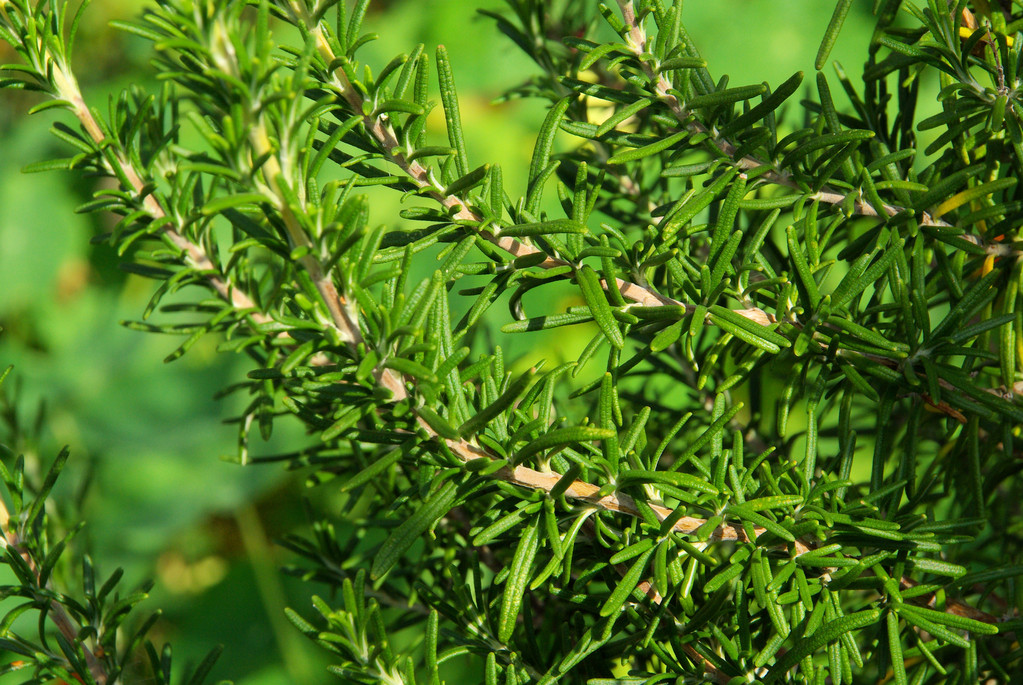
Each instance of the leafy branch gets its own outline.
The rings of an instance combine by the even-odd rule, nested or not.
[[[471,654],[489,683],[627,677],[652,681],[702,673],[719,682],[873,678],[932,682],[1006,677],[1022,668],[1006,635],[1017,627],[1015,542],[998,538],[1016,519],[1021,346],[1018,177],[1023,155],[1011,13],[980,13],[987,26],[964,27],[966,4],[878,2],[861,93],[838,71],[852,109],[839,110],[822,69],[851,3],[839,0],[817,57],[817,100],[803,102],[801,123],[781,112],[803,80],[800,73],[773,90],[715,80],[683,27],[681,3],[620,1],[617,11],[573,1],[508,0],[509,13],[490,16],[544,71],[514,91],[552,103],[536,140],[523,196],[507,194],[499,164],[469,165],[451,60],[441,46],[432,60],[423,45],[375,70],[357,62],[368,1],[296,0],[212,3],[162,0],[125,29],[152,41],[163,89],[154,97],[137,87],[116,100],[109,122],[87,108],[69,64],[71,36],[63,3],[4,0],[0,27],[25,64],[6,68],[4,85],[39,89],[76,117],[83,131],[54,130],[80,154],[45,166],[83,170],[117,179],[119,191],[100,191],[86,209],[113,211],[122,218],[108,239],[135,272],[162,281],[145,313],[189,311],[192,324],[133,323],[134,327],[188,336],[170,360],[212,332],[223,351],[247,354],[253,369],[233,390],[251,398],[239,416],[239,462],[282,462],[344,492],[343,529],[319,520],[313,540],[292,538],[287,545],[312,566],[308,576],[341,593],[341,609],[315,600],[316,624],[292,611],[291,622],[340,660],[334,672],[352,682],[440,682],[443,662]],[[590,340],[576,360],[550,369],[533,359],[518,367],[492,339],[585,324]],[[290,418],[307,427],[310,442],[284,454],[250,454],[250,431],[269,439],[276,423]],[[371,227],[361,186],[390,188],[407,202],[399,221]],[[429,144],[431,66],[435,66],[447,145]],[[922,73],[938,72],[940,115],[917,117]],[[203,285],[216,299],[161,306],[161,297],[186,285]],[[399,654],[389,633],[415,625],[423,645]],[[596,38],[594,8],[621,41]],[[576,299],[566,311],[550,310],[563,291]],[[917,135],[943,130],[918,156]],[[554,143],[560,130],[579,143],[559,152]],[[901,7],[917,22],[908,30],[893,21]],[[296,44],[278,42],[284,26],[298,30]]]
[[[159,652],[147,638],[160,614],[138,621],[135,617],[137,606],[148,597],[149,584],[123,595],[118,588],[123,572],[119,568],[98,585],[97,571],[90,557],[82,554],[75,539],[85,522],[66,528],[53,508],[52,491],[70,455],[67,447],[58,454],[38,484],[28,473],[38,470],[37,455],[31,450],[20,450],[38,442],[39,419],[34,422],[35,432],[26,431],[15,400],[5,392],[2,398],[3,433],[0,437],[0,476],[9,504],[0,498],[0,563],[12,571],[14,583],[0,586],[0,600],[15,600],[5,607],[0,636],[0,646],[11,659],[0,667],[0,676],[24,671],[30,674],[27,682],[78,682],[93,685],[121,682],[123,678],[143,678],[161,684],[176,682],[199,685],[205,681],[221,651],[215,648],[181,681],[172,681],[172,658],[169,644]],[[36,635],[23,628],[28,617],[35,615]],[[0,376],[0,384],[11,372],[10,366]],[[146,665],[141,665],[140,653],[145,653]],[[61,513],[71,513],[65,502]]]

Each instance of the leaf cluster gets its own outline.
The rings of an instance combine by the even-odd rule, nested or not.
[[[682,2],[620,0],[615,7],[568,1],[508,0],[505,13],[487,13],[540,70],[507,96],[547,100],[522,193],[506,188],[500,164],[473,159],[465,143],[454,70],[446,50],[419,45],[379,67],[359,62],[367,0],[158,1],[125,29],[152,42],[160,93],[133,88],[113,100],[106,118],[86,106],[70,70],[70,35],[62,2],[0,3],[0,31],[24,61],[6,69],[4,85],[40,89],[80,124],[55,129],[78,153],[54,164],[116,179],[82,209],[119,215],[106,241],[126,259],[125,268],[158,282],[152,302],[133,327],[184,337],[169,361],[211,333],[223,352],[247,355],[253,370],[230,391],[250,398],[237,418],[239,462],[282,462],[345,494],[341,513],[315,513],[312,533],[283,541],[302,560],[290,571],[340,594],[340,606],[317,598],[314,617],[288,614],[299,629],[337,656],[336,674],[351,682],[440,682],[449,659],[472,663],[486,682],[659,682],[698,675],[719,682],[1011,682],[1023,668],[1011,635],[1019,620],[1019,486],[1023,336],[1019,177],[1023,169],[1020,14],[1013,3],[878,0],[861,83],[823,69],[852,2],[840,0],[823,35],[812,85],[799,72],[780,84],[735,85],[713,75],[684,26]],[[549,369],[543,360],[508,358],[495,339],[582,326],[590,340],[576,360]],[[249,443],[288,419],[305,425],[311,440],[286,454],[263,454]],[[396,191],[406,205],[399,217],[371,224],[364,186]],[[186,286],[205,288],[205,296],[161,304]],[[934,95],[941,112],[923,117],[921,97]],[[408,628],[422,639],[409,648],[394,637]],[[439,107],[445,131],[433,132],[429,113]],[[162,315],[184,313],[191,323],[161,323]]]
[[[23,683],[77,682],[99,685],[125,680],[166,684],[173,682],[202,685],[221,650],[214,648],[202,662],[182,678],[173,679],[171,645],[158,650],[146,636],[161,616],[157,612],[139,621],[137,606],[147,598],[151,582],[124,594],[119,587],[124,571],[117,569],[103,580],[89,555],[82,552],[77,536],[85,525],[82,520],[66,526],[67,512],[56,512],[51,493],[69,457],[69,449],[63,448],[40,479],[32,476],[41,468],[35,448],[46,415],[41,407],[30,427],[18,412],[16,399],[4,390],[0,403],[3,431],[0,435],[0,476],[8,504],[0,499],[0,564],[11,572],[10,582],[0,586],[0,601],[3,605],[0,623],[0,647],[5,657],[0,676],[16,673]],[[0,384],[11,372],[10,366],[0,376]]]

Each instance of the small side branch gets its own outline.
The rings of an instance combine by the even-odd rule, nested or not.
[[[632,0],[617,0],[629,33],[628,44],[641,64],[648,79],[653,85],[656,96],[669,108],[679,123],[692,133],[705,135],[720,153],[729,158],[735,166],[744,171],[769,167],[769,171],[757,175],[758,179],[777,185],[799,189],[799,185],[793,179],[789,173],[776,169],[773,164],[750,155],[737,157],[738,147],[730,141],[720,136],[692,117],[690,112],[675,94],[671,93],[672,85],[664,75],[655,73],[649,61],[641,58],[646,51],[648,39],[644,29],[636,14]],[[860,216],[886,218],[908,210],[901,206],[884,203],[881,208],[886,216],[882,216],[874,206],[858,198],[852,204],[852,211]],[[808,195],[809,199],[832,205],[840,204],[846,201],[848,195],[826,186],[821,191]],[[922,226],[950,227],[948,223],[924,211],[917,222]]]
[[[104,665],[92,650],[78,639],[79,629],[75,622],[68,614],[63,605],[54,599],[50,601],[46,615],[69,645],[80,645],[90,676],[100,685],[106,685],[109,681],[109,676]],[[10,513],[0,497],[0,546],[7,547],[20,555],[32,572],[37,583],[39,582],[39,567],[34,557],[25,550],[21,537],[10,525]]]
[[[541,254],[541,250],[529,244],[511,237],[500,235],[484,226],[484,218],[470,207],[460,197],[446,194],[437,189],[428,170],[416,160],[409,161],[402,152],[398,139],[385,113],[365,122],[366,129],[378,142],[386,158],[401,169],[418,188],[450,212],[453,219],[477,225],[483,238],[515,257]],[[694,311],[696,307],[665,296],[641,285],[616,278],[621,293],[625,297],[644,306],[675,305]],[[339,68],[330,73],[331,84],[344,98],[354,112],[363,112],[364,101],[359,92],[349,81],[343,70]],[[319,26],[310,28],[321,56],[327,64],[336,63],[337,57]],[[733,310],[739,315],[765,325],[772,324],[771,317],[761,309],[755,308]],[[549,256],[536,266],[547,269],[568,265],[567,261]]]

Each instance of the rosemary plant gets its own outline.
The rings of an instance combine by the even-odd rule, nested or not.
[[[325,597],[287,614],[298,629],[331,653],[343,682],[440,683],[456,662],[486,683],[830,682],[965,683],[1023,681],[1023,654],[1015,640],[1023,599],[1020,535],[1023,327],[1020,176],[1023,171],[1023,2],[873,0],[876,27],[856,79],[828,57],[853,0],[838,0],[809,79],[801,72],[778,84],[732,85],[700,57],[680,0],[509,0],[503,13],[485,12],[538,66],[511,95],[547,102],[523,192],[504,186],[500,160],[481,160],[466,146],[452,66],[444,47],[414,46],[384,65],[360,63],[366,0],[157,0],[125,29],[151,41],[160,92],[129,88],[101,116],[78,88],[71,49],[77,20],[64,0],[0,0],[0,33],[23,61],[3,68],[3,86],[40,91],[39,109],[60,108],[69,118],[53,127],[73,156],[36,165],[110,178],[83,210],[113,212],[120,219],[104,240],[126,260],[124,267],[159,283],[138,328],[185,336],[175,359],[203,336],[217,336],[223,353],[247,356],[252,370],[233,389],[250,397],[239,424],[239,463],[278,462],[309,472],[311,486],[346,492],[342,512],[316,514],[312,535],[286,538],[299,574]],[[2,641],[45,676],[99,683],[119,682],[134,641],[116,638],[117,622],[96,619],[110,595],[86,582],[83,601],[49,589],[47,572],[63,548],[40,538],[45,487],[22,505],[18,468],[3,472],[19,518],[5,522],[6,556],[33,608],[42,612],[39,649],[1,623]],[[559,365],[506,355],[496,341],[577,325],[593,336],[577,360]],[[286,454],[265,454],[257,445],[282,421],[299,420],[311,438]],[[401,194],[401,217],[376,215],[361,190],[370,185]],[[166,310],[191,312],[188,325],[160,323]],[[938,114],[921,118],[917,100],[937,96]],[[160,683],[171,677],[149,648]]]

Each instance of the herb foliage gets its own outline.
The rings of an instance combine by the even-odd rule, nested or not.
[[[1015,633],[1020,621],[1019,479],[1023,349],[1021,217],[1023,16],[1018,3],[874,0],[876,25],[860,80],[827,58],[853,2],[838,0],[810,78],[739,86],[713,74],[686,31],[682,1],[623,0],[611,6],[576,0],[507,0],[507,11],[487,14],[540,70],[509,95],[548,101],[522,194],[504,184],[499,160],[480,160],[466,147],[455,72],[443,47],[416,46],[385,64],[360,63],[366,0],[158,0],[123,28],[151,41],[161,91],[126,90],[101,115],[78,90],[71,50],[79,15],[61,0],[0,0],[0,33],[23,61],[3,68],[2,86],[41,91],[39,110],[57,107],[71,116],[53,129],[72,153],[31,170],[69,169],[112,179],[82,210],[112,212],[120,218],[104,240],[125,259],[124,268],[158,282],[137,328],[185,337],[173,360],[206,335],[217,336],[224,353],[246,355],[253,370],[232,390],[250,399],[238,423],[238,462],[280,462],[309,471],[311,484],[347,492],[346,509],[283,542],[301,561],[292,571],[323,587],[322,598],[288,613],[297,628],[332,653],[344,682],[440,682],[448,659],[469,660],[486,683],[567,682],[1012,682],[1023,674]],[[20,461],[2,472],[13,504],[3,557],[41,618],[36,644],[0,625],[4,645],[29,659],[38,676],[116,681],[132,651],[111,648],[117,625],[47,586],[48,572],[63,548],[42,533],[49,478],[26,500]],[[557,366],[507,358],[495,338],[587,325],[593,337],[577,361]],[[313,439],[289,453],[266,455],[257,448],[281,420],[304,423]],[[394,190],[407,204],[400,218],[372,216],[366,186]],[[941,113],[921,119],[916,107],[929,79],[938,79]],[[150,646],[152,669],[164,683],[171,669]],[[102,607],[109,587],[96,594],[86,571],[85,597]],[[160,323],[166,312],[191,314],[191,323]],[[567,291],[578,303],[562,312],[552,305]],[[412,647],[394,636],[410,628],[421,638]],[[48,645],[46,618],[57,626],[57,651]],[[177,292],[193,294],[186,303],[160,304]],[[432,111],[442,114],[443,134],[432,130]]]

